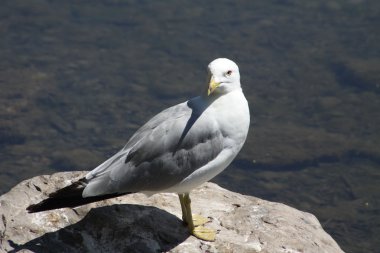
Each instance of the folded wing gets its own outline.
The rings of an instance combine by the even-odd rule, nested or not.
[[[138,130],[132,137],[123,149],[92,171],[87,174],[86,178],[89,182],[83,193],[84,197],[116,193],[146,191],[162,191],[179,183],[189,175],[215,158],[223,150],[223,137],[215,121],[206,114],[204,109],[192,107],[190,101],[167,109],[154,117]]]

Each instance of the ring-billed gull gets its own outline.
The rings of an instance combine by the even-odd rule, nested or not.
[[[83,178],[49,195],[49,198],[27,208],[28,212],[36,212],[65,207],[74,207],[100,200],[131,193],[143,192],[149,195],[161,192],[171,192],[178,193],[182,211],[182,219],[187,225],[191,234],[201,239],[211,241],[215,239],[215,231],[206,228],[202,225],[207,222],[206,218],[192,215],[189,194],[191,190],[214,177],[222,171],[231,163],[242,147],[247,136],[250,122],[250,116],[248,104],[240,86],[240,76],[238,66],[231,60],[224,58],[220,58],[213,61],[208,65],[209,75],[208,85],[201,95],[185,102],[166,109],[152,118],[135,133],[120,151],[91,171]]]

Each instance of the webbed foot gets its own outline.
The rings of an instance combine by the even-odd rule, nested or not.
[[[196,226],[191,232],[191,234],[199,239],[206,241],[215,241],[216,235],[216,231],[212,229],[206,228],[202,226]]]
[[[192,217],[193,223],[195,227],[203,225],[208,222],[209,222],[209,219],[200,215],[196,214],[193,214]]]

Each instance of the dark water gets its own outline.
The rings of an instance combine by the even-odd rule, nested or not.
[[[90,169],[119,149],[139,126],[156,113],[167,107],[199,94],[206,80],[205,69],[208,62],[217,57],[227,57],[236,61],[240,66],[245,94],[250,103],[253,118],[249,137],[245,146],[236,161],[214,181],[234,191],[284,203],[315,214],[327,230],[346,252],[379,252],[380,236],[380,114],[380,2],[360,0],[312,1],[138,1],[106,0],[102,1],[16,0],[2,0],[0,6],[0,195],[22,180],[34,176],[58,171]]]

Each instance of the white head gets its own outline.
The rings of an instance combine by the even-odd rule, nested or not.
[[[241,85],[240,84],[240,78],[239,69],[237,65],[232,61],[226,58],[219,58],[214,60],[208,65],[209,75],[209,84],[207,94],[209,96],[213,94],[225,94],[236,89],[240,89]]]

